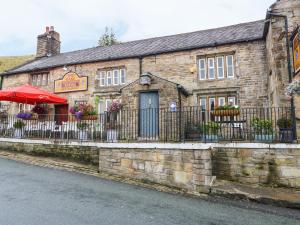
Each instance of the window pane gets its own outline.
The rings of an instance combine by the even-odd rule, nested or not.
[[[219,97],[218,100],[218,106],[224,106],[225,104],[225,97]]]
[[[227,77],[234,77],[234,70],[233,57],[234,56],[230,55],[226,57],[227,69]]]
[[[205,59],[200,59],[199,62],[199,79],[202,80],[206,79],[206,72],[205,63]]]
[[[236,103],[236,98],[234,97],[228,97],[228,105],[235,105]]]
[[[112,72],[111,71],[107,71],[107,85],[112,85]]]
[[[106,72],[105,71],[101,71],[100,74],[100,86],[105,86],[106,84]]]
[[[111,99],[107,99],[106,102],[106,112],[110,106],[112,102],[112,100]]]
[[[43,85],[44,86],[48,84],[48,74],[43,74],[42,86]]]
[[[118,85],[119,83],[119,70],[114,70],[113,73],[113,83],[114,85]]]
[[[99,114],[102,114],[106,111],[105,102],[104,100],[100,100],[99,102],[98,109]]]
[[[35,86],[36,86],[37,80],[37,76],[36,75],[32,75],[32,85]]]
[[[214,110],[215,106],[215,98],[209,98],[209,108],[210,110]]]
[[[214,79],[215,77],[215,69],[214,62],[214,58],[208,58],[208,78],[210,79]]]
[[[38,75],[37,81],[37,85],[40,86],[42,83],[42,75]]]
[[[126,73],[125,69],[121,69],[120,72],[120,82],[121,84],[125,84],[126,74]]]
[[[206,110],[206,98],[201,98],[200,101],[200,105],[202,109],[202,110]]]
[[[218,78],[224,78],[224,61],[223,57],[218,57],[217,60],[218,74]]]

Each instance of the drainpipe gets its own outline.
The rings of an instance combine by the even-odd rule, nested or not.
[[[181,85],[177,84],[178,97],[179,111],[179,125],[178,123],[179,131],[179,138],[181,142],[183,141],[182,132],[182,112],[181,108],[182,108],[181,102],[182,104],[181,97]]]
[[[291,67],[290,50],[290,44],[288,34],[288,19],[286,15],[281,14],[273,13],[269,11],[267,11],[267,15],[268,15],[271,17],[277,17],[284,18],[285,26],[285,31],[286,45],[288,70],[289,82],[290,84],[292,81],[292,72]],[[294,99],[292,96],[291,100],[290,104],[291,104],[291,115],[294,122],[293,121],[294,126],[293,128],[294,138],[298,137],[297,136],[297,133],[295,119],[295,112]]]
[[[143,72],[142,64],[143,60],[143,57],[139,57],[139,76],[141,76]]]

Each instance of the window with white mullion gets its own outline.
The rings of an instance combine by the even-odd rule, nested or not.
[[[223,79],[224,77],[224,60],[223,56],[221,57],[217,57],[217,71],[218,79]]]
[[[225,97],[219,97],[218,100],[218,106],[222,106],[226,105],[226,101]]]
[[[234,62],[233,55],[228,55],[227,57],[226,55],[226,60],[227,74],[227,78],[233,78],[234,76]]]
[[[205,80],[206,78],[206,64],[205,59],[199,59],[199,66],[198,64],[199,68],[199,79],[201,80]]]
[[[119,70],[113,70],[113,85],[119,85]]]
[[[112,71],[107,71],[107,84],[108,86],[112,85]]]
[[[208,79],[215,79],[215,62],[214,58],[210,58],[206,59],[208,60]]]
[[[105,86],[106,84],[106,72],[105,71],[101,71],[99,75],[99,83],[100,85],[98,86]]]
[[[126,73],[125,69],[120,69],[120,84],[125,84],[126,80]]]

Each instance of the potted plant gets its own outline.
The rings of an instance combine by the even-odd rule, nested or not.
[[[220,129],[220,125],[218,123],[210,121],[211,122],[204,123],[202,126],[203,133],[203,137],[204,141],[218,141],[219,137],[218,134]]]
[[[14,135],[15,138],[22,138],[24,135],[24,129],[23,129],[26,125],[22,120],[18,120],[14,122],[13,127],[15,128]]]
[[[97,113],[93,106],[89,104],[78,104],[80,105],[75,105],[75,106],[70,108],[70,110],[69,110],[72,115],[74,115],[77,120],[97,120]]]
[[[17,114],[17,118],[25,120],[37,120],[38,118],[38,114],[31,112],[21,112]]]
[[[272,120],[256,118],[255,117],[251,123],[251,124],[254,130],[254,137],[256,141],[263,141],[270,142],[274,140],[273,129],[273,124]]]
[[[77,124],[77,129],[79,130],[78,137],[79,140],[87,140],[88,138],[88,134],[87,130],[89,125],[88,124],[88,123],[80,121]]]
[[[284,117],[283,117],[277,120],[277,126],[279,127],[279,131],[280,141],[283,142],[292,142],[294,138],[293,131],[293,123],[291,119]]]
[[[107,141],[114,142],[116,142],[118,139],[118,129],[117,131],[118,124],[117,122],[118,114],[122,108],[122,104],[119,101],[115,100],[114,100],[107,110],[107,122],[106,126],[107,130]]]
[[[202,130],[202,126],[199,124],[194,124],[190,122],[191,123],[187,123],[185,130],[186,135],[186,139],[191,140],[200,140],[201,138]]]
[[[223,105],[225,106],[220,106],[216,108],[215,109],[212,113],[213,116],[236,116],[240,114],[240,110],[239,106],[231,105]]]

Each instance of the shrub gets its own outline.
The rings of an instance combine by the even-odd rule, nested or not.
[[[77,124],[77,128],[80,130],[84,130],[88,128],[88,124],[85,122],[78,122]]]
[[[21,120],[16,120],[18,121],[14,122],[13,127],[16,129],[21,129],[27,125]]]
[[[293,127],[293,123],[292,120],[284,117],[283,117],[277,120],[277,126],[281,129],[289,129]]]
[[[256,118],[254,118],[251,124],[254,129],[254,130],[256,134],[265,135],[269,135],[273,133],[273,131],[272,120]]]
[[[217,135],[220,128],[220,125],[218,123],[214,122],[208,122],[202,125],[202,129],[204,133],[205,134],[210,134]]]

